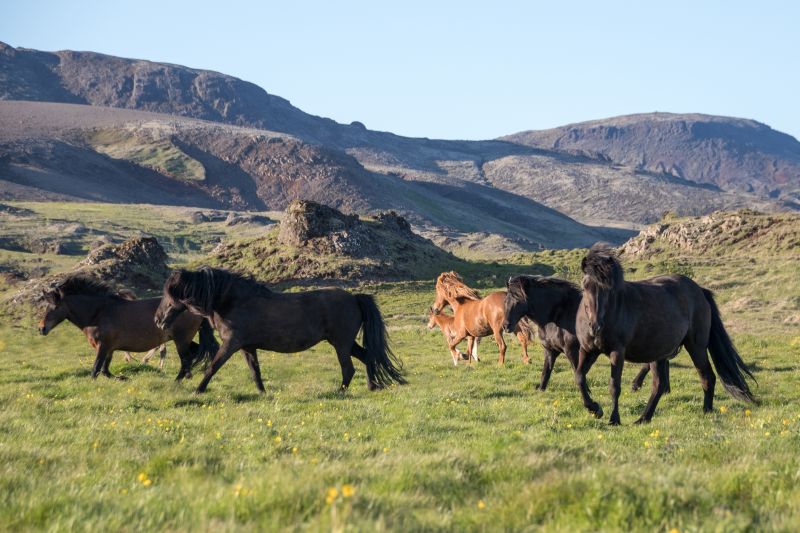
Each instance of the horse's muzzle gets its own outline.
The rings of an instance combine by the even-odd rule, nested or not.
[[[503,331],[506,333],[512,333],[512,329],[511,324],[507,321],[506,320],[503,324]]]
[[[43,326],[39,326],[38,330],[41,335],[46,336],[48,333],[49,332],[46,326],[42,325]]]
[[[593,323],[591,324],[590,325],[590,330],[592,335],[596,337],[597,336],[598,336],[603,326],[597,323]]]

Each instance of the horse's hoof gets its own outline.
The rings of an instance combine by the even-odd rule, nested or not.
[[[631,390],[634,392],[640,390],[641,386],[640,384],[634,383],[633,383],[631,387]]]
[[[621,425],[621,421],[619,415],[612,415],[609,421],[609,425],[613,426],[617,426]]]
[[[604,416],[604,412],[602,408],[598,405],[596,409],[592,411],[591,412],[596,419],[600,419]]]
[[[634,425],[639,425],[646,424],[650,422],[650,419],[646,419],[643,417],[639,417],[634,423]]]

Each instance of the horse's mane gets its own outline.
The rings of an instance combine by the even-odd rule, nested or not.
[[[555,277],[535,275],[522,275],[509,278],[507,285],[507,291],[518,301],[527,301],[527,288],[529,284],[534,284],[542,288],[551,287],[564,290],[578,294],[580,290],[578,286],[572,282],[567,280]]]
[[[455,300],[461,299],[476,300],[482,299],[477,291],[469,287],[464,283],[462,278],[454,271],[441,273],[436,282],[436,287],[441,289],[446,296]]]
[[[52,289],[57,292],[63,297],[70,295],[82,295],[105,296],[116,298],[120,298],[120,294],[108,284],[98,279],[81,274],[74,274],[64,279]]]
[[[165,290],[171,297],[181,301],[191,300],[194,305],[211,313],[214,298],[227,294],[237,293],[268,295],[272,294],[271,290],[264,284],[257,281],[249,276],[225,270],[203,266],[198,271],[178,270],[172,272],[165,283]]]
[[[609,244],[600,242],[593,245],[582,262],[581,268],[585,275],[591,280],[600,288],[607,289],[618,287],[624,282],[624,271],[615,251]]]

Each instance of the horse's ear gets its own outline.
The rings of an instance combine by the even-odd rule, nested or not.
[[[506,282],[506,287],[507,289],[510,288],[510,285],[513,278],[513,276],[510,276]]]
[[[585,257],[584,257],[581,262],[581,271],[584,273],[586,273],[587,258]]]
[[[56,305],[60,301],[61,297],[60,293],[56,290],[52,290],[48,291],[43,290],[43,296],[44,300],[51,304]]]

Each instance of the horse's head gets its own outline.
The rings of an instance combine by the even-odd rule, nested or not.
[[[165,283],[163,288],[161,301],[155,313],[155,322],[158,327],[162,329],[169,329],[177,317],[188,308],[186,304],[183,300],[186,293],[186,282],[185,277],[186,271],[182,270],[175,270],[169,277]]]
[[[43,316],[39,322],[38,328],[41,335],[46,335],[59,324],[68,317],[69,311],[64,297],[57,287],[48,291],[43,291],[42,295],[46,305]]]
[[[513,332],[519,322],[528,312],[528,303],[526,289],[526,278],[522,276],[510,277],[506,284],[507,290],[504,301],[504,315],[503,330],[509,333]]]
[[[445,308],[450,304],[445,293],[437,284],[436,292],[436,296],[435,301],[431,307],[430,310],[433,315],[437,315]]]
[[[428,319],[427,327],[429,330],[433,330],[437,327],[436,314],[432,306],[428,311]]]
[[[581,263],[581,269],[584,274],[582,282],[582,296],[581,307],[586,316],[591,333],[595,336],[604,328],[612,292],[618,289],[624,281],[622,268],[612,248],[604,244],[595,244]]]

